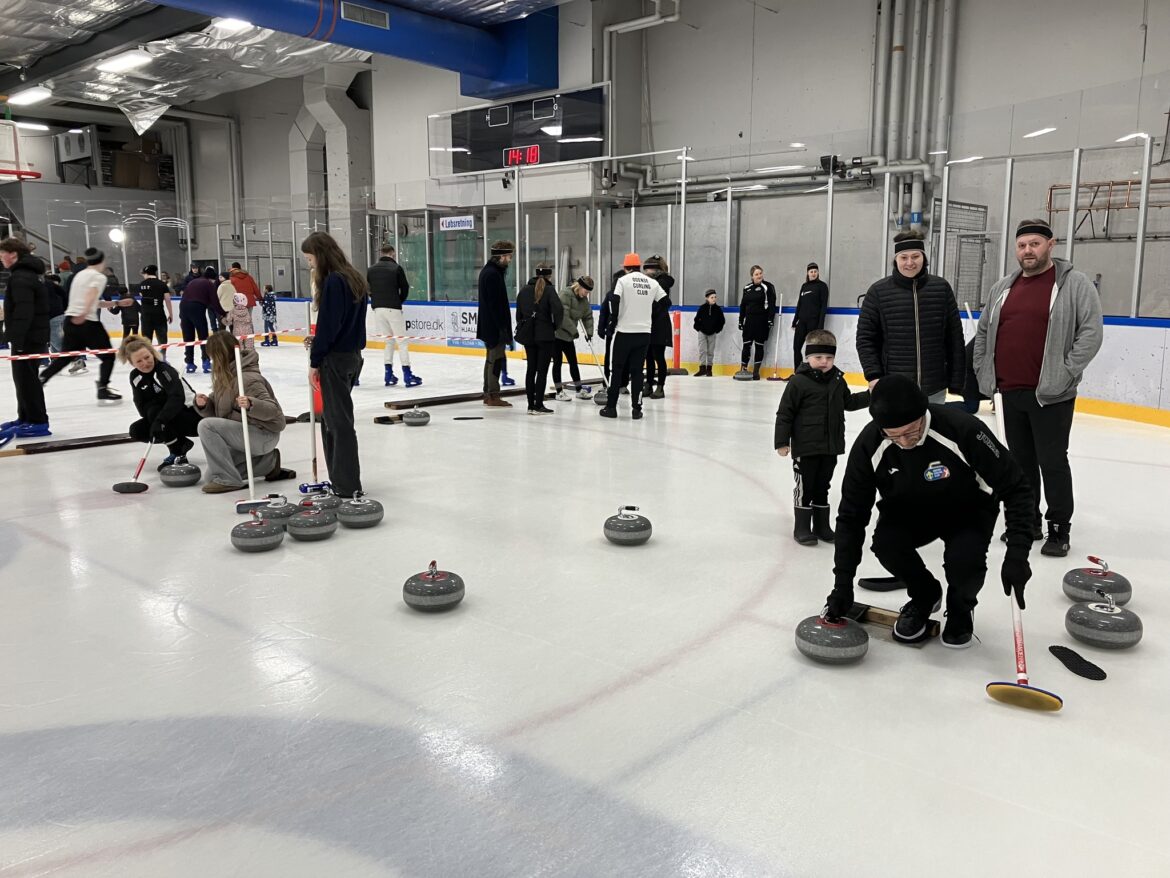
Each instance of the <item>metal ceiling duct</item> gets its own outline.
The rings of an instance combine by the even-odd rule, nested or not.
[[[135,16],[154,5],[141,0],[35,0],[5,0],[3,7],[3,27],[0,31],[0,59],[13,66],[25,67],[41,56],[73,43],[83,42],[115,24]]]
[[[392,0],[396,5],[435,16],[474,25],[493,25],[522,18],[544,9],[559,5],[568,0],[512,0],[502,3],[497,0]]]

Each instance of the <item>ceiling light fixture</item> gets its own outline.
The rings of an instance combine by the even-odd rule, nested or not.
[[[753,173],[774,173],[799,170],[805,169],[803,165],[787,165],[785,166],[767,167],[754,170]]]
[[[226,34],[236,34],[242,31],[253,27],[252,23],[240,19],[230,18],[222,18],[213,22],[212,26]]]
[[[48,125],[37,123],[19,121],[14,123],[17,128],[26,130],[41,131],[46,131],[50,130]]]
[[[549,125],[541,128],[541,131],[552,137],[560,137],[563,132],[563,126],[559,125]]]
[[[942,150],[938,150],[929,152],[928,154],[933,156],[934,155],[944,155],[948,154],[948,150],[944,149]]]
[[[106,59],[96,65],[97,70],[109,73],[123,73],[142,66],[152,61],[152,55],[141,49],[134,49]]]
[[[800,149],[805,148],[806,144],[799,142],[793,142],[789,144],[789,148]]]
[[[1121,143],[1142,138],[1148,138],[1148,134],[1144,132],[1135,132],[1119,138],[1114,142]]]
[[[81,134],[82,132],[83,131],[79,128],[70,128],[69,131],[70,134]]]
[[[8,96],[7,103],[14,106],[25,106],[41,102],[52,97],[52,91],[44,86],[36,86],[17,92]]]
[[[1046,127],[1023,135],[1023,139],[1029,139],[1041,136],[1056,131],[1057,127]]]
[[[574,137],[558,139],[558,143],[575,143],[598,142],[603,142],[603,138],[595,136],[583,136],[581,137]]]
[[[110,240],[115,243],[122,243],[125,238],[124,232],[119,228],[110,229],[109,236]]]
[[[946,164],[951,165],[969,163],[983,159],[984,157],[980,155],[977,155],[949,161]]]

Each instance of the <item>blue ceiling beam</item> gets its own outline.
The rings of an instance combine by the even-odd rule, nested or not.
[[[343,6],[358,13],[363,22],[341,17],[342,2],[334,0],[161,0],[163,5],[215,17],[237,18],[272,30],[408,60],[461,73],[461,91],[468,96],[498,98],[558,87],[558,35],[556,9],[535,13],[524,19],[486,28],[459,23],[376,0],[347,0]]]

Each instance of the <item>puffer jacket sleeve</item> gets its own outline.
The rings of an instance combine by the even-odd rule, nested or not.
[[[945,340],[947,389],[960,395],[966,383],[966,353],[961,318],[955,295],[947,283],[950,295],[947,304],[947,311],[945,327]]]
[[[855,340],[856,348],[866,381],[871,381],[880,378],[884,373],[880,353],[882,346],[882,329],[878,301],[880,293],[877,284],[873,284],[866,294],[858,317]]]

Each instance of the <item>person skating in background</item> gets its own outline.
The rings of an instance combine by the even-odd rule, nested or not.
[[[594,321],[589,296],[594,288],[593,278],[582,275],[569,288],[560,293],[563,317],[555,332],[556,348],[553,361],[553,379],[557,392],[556,397],[557,401],[569,401],[572,397],[566,392],[562,379],[562,357],[568,360],[570,374],[579,398],[588,399],[592,396],[589,386],[582,383],[580,370],[576,354],[575,341],[579,335],[578,325],[583,327],[587,343],[592,341],[594,330]]]
[[[228,273],[222,272],[217,275],[217,284],[216,293],[219,309],[218,315],[220,328],[224,328],[223,323],[224,315],[229,314],[234,307],[234,298],[237,291]]]
[[[205,276],[205,272],[196,263],[191,263],[188,271],[176,284],[176,293],[184,294],[188,285],[192,281]],[[212,275],[214,278],[214,270]]]
[[[181,331],[185,344],[184,353],[187,373],[194,373],[196,369],[194,359],[197,346],[201,353],[203,373],[209,374],[213,369],[205,346],[191,344],[197,339],[205,343],[209,337],[209,328],[216,326],[220,310],[218,301],[215,269],[209,266],[204,271],[202,276],[187,283],[181,298],[179,311]]]
[[[552,267],[542,263],[536,267],[536,275],[519,292],[516,300],[517,338],[525,347],[527,364],[526,386],[529,415],[551,414],[555,411],[545,406],[544,397],[549,368],[556,349],[555,333],[564,316],[562,304],[551,281]]]
[[[406,339],[406,316],[401,309],[410,295],[410,282],[406,277],[406,272],[395,258],[394,247],[387,246],[382,248],[378,261],[366,269],[366,280],[370,287],[370,303],[374,309],[374,324],[382,335],[388,336],[383,357],[386,373],[384,377],[385,385],[391,387],[398,383],[398,377],[394,373],[394,352],[396,348],[402,359],[402,377],[408,388],[422,384],[422,379],[412,372],[410,366],[410,346]]]
[[[240,262],[232,262],[227,276],[237,291],[246,297],[246,306],[249,311],[249,317],[253,317],[253,311],[261,299],[261,291],[258,282],[245,270],[241,266]]]
[[[175,283],[167,271],[163,271],[159,273],[159,278],[167,287],[169,291],[175,291]]]
[[[652,399],[663,399],[667,372],[666,349],[673,347],[673,327],[669,310],[672,304],[669,296],[676,280],[669,273],[669,265],[661,256],[656,255],[649,258],[643,267],[644,273],[658,282],[666,295],[654,312],[651,331],[651,337],[646,360],[646,383],[650,390],[647,396]]]
[[[698,335],[699,361],[699,368],[695,376],[712,376],[718,335],[724,329],[726,321],[723,310],[717,303],[717,290],[709,289],[705,292],[704,303],[696,311],[693,327]]]
[[[104,352],[96,354],[101,364],[97,384],[97,398],[99,402],[118,402],[123,398],[109,386],[115,362],[115,354],[109,351],[111,344],[108,334],[99,318],[99,309],[111,307],[111,303],[102,299],[108,280],[105,270],[105,253],[95,248],[85,250],[86,268],[75,275],[70,290],[70,300],[66,310],[67,319],[64,325],[63,344],[66,351],[90,350]],[[44,384],[71,363],[72,357],[58,357],[40,374],[40,381]]]
[[[47,350],[50,338],[50,307],[48,291],[42,278],[45,263],[33,254],[26,242],[18,238],[8,237],[0,241],[0,264],[10,274],[4,290],[3,311],[8,341],[12,356],[44,354]],[[38,359],[20,360],[13,359],[11,366],[17,405],[17,417],[0,425],[0,447],[15,439],[51,436],[42,382],[38,379]]]
[[[318,316],[310,352],[311,372],[319,376],[322,400],[322,435],[324,451],[333,492],[339,497],[352,498],[361,496],[362,488],[358,443],[353,418],[352,388],[356,385],[362,364],[362,352],[366,344],[366,318],[369,289],[364,275],[352,266],[334,239],[324,232],[312,232],[302,244],[301,252],[305,254],[313,280],[314,298]]]
[[[110,309],[111,314],[120,316],[121,320],[123,337],[139,334],[141,319],[141,307],[128,288],[120,284],[111,269],[107,268],[107,273],[110,278],[105,294],[112,302]]]
[[[277,326],[277,301],[272,284],[266,284],[261,298],[261,309],[265,336],[261,346],[278,346],[278,340],[276,332]]]
[[[739,309],[738,325],[743,335],[743,344],[741,356],[741,371],[747,371],[749,363],[752,363],[752,380],[759,380],[766,343],[775,319],[777,298],[774,286],[764,279],[764,272],[761,266],[755,264],[751,269],[751,282],[743,288]],[[753,360],[752,355],[753,344],[756,352]]]
[[[68,298],[57,274],[45,275],[44,281],[49,305],[49,348],[51,352],[56,353],[63,351],[63,327]],[[47,366],[50,361],[44,361],[43,365]]]
[[[874,283],[865,294],[856,328],[856,348],[866,379],[871,383],[888,374],[905,374],[920,386],[934,405],[944,403],[947,390],[960,395],[964,384],[965,357],[961,320],[956,300],[950,285],[944,278],[929,273],[922,234],[912,231],[899,233],[894,239],[894,269],[891,275]]]
[[[141,301],[141,328],[143,337],[152,343],[165,344],[168,339],[168,326],[173,320],[173,310],[169,288],[159,275],[157,266],[152,264],[144,267],[142,273],[142,280],[138,285],[137,291]]]
[[[273,481],[295,478],[295,472],[282,468],[278,442],[286,424],[285,416],[272,388],[260,372],[258,355],[255,351],[241,352],[241,370],[245,395],[240,396],[235,357],[238,340],[226,331],[217,331],[209,338],[206,348],[212,363],[211,394],[196,393],[193,406],[201,418],[197,431],[207,465],[206,480],[201,492],[211,494],[231,492],[246,487],[247,472],[241,410],[247,408],[250,447],[254,476]]]
[[[829,302],[829,288],[820,278],[818,265],[811,261],[806,268],[806,279],[799,291],[792,324],[794,335],[794,369],[798,368],[804,360],[803,351],[806,337],[810,331],[824,329]]]
[[[145,443],[152,441],[167,446],[168,454],[157,469],[170,465],[187,463],[186,455],[195,446],[190,438],[198,434],[200,415],[187,403],[187,389],[178,371],[164,361],[159,351],[143,336],[131,335],[123,339],[118,352],[118,360],[132,367],[129,379],[132,390],[132,399],[140,418],[128,427],[128,434],[136,441]]]
[[[829,491],[838,456],[845,454],[845,412],[863,409],[870,405],[869,391],[851,392],[841,371],[834,365],[837,343],[832,333],[822,329],[808,333],[803,362],[799,364],[782,397],[776,415],[773,445],[781,457],[792,455],[795,484],[793,497],[795,522],[794,539],[801,545],[816,545],[818,541],[833,542],[835,536],[830,524]]]
[[[224,329],[240,340],[240,346],[242,350],[249,351],[254,350],[254,328],[251,317],[251,311],[248,307],[246,295],[236,291],[233,295],[233,308],[221,320]]]
[[[1033,538],[1041,540],[1040,493],[1045,496],[1048,533],[1041,550],[1043,555],[1062,557],[1068,554],[1074,502],[1073,484],[1068,449],[1078,385],[1086,368],[1100,349],[1103,339],[1103,320],[1099,296],[1091,281],[1068,262],[1052,255],[1056,241],[1046,220],[1024,220],[1016,230],[1016,255],[1020,269],[994,284],[979,322],[973,348],[973,363],[981,392],[989,397],[998,389],[1002,395],[1004,428],[1008,446],[1027,476],[1034,496]]]
[[[492,407],[511,407],[510,403],[500,397],[500,376],[507,348],[513,337],[511,313],[506,282],[507,270],[512,261],[515,249],[513,242],[501,240],[492,243],[490,257],[481,270],[478,280],[478,301],[477,338],[485,344],[485,358],[483,380],[484,405]]]
[[[661,285],[636,268],[642,264],[637,254],[626,255],[624,266],[632,268],[618,283],[612,295],[614,301],[611,325],[614,331],[613,354],[614,365],[613,370],[614,380],[607,395],[607,401],[600,413],[602,417],[617,418],[616,406],[621,393],[615,392],[615,387],[623,387],[628,379],[631,385],[632,418],[636,420],[642,417],[643,370],[654,314],[663,300],[669,301]]]
[[[946,406],[929,404],[925,393],[912,378],[896,373],[882,377],[871,390],[870,421],[856,438],[848,455],[835,536],[835,583],[824,612],[830,620],[843,616],[853,604],[853,587],[876,497],[879,516],[871,539],[874,556],[887,571],[907,586],[910,601],[902,607],[892,635],[896,641],[913,644],[926,638],[929,618],[943,600],[943,587],[926,566],[918,550],[941,539],[946,580],[946,621],[941,637],[943,646],[962,649],[972,644],[974,607],[985,579],[988,548],[1002,502],[1010,538],[1000,574],[1005,594],[1013,593],[1022,609],[1024,588],[1031,577],[1030,563],[1032,499],[1029,483],[1013,457],[978,418]]]

